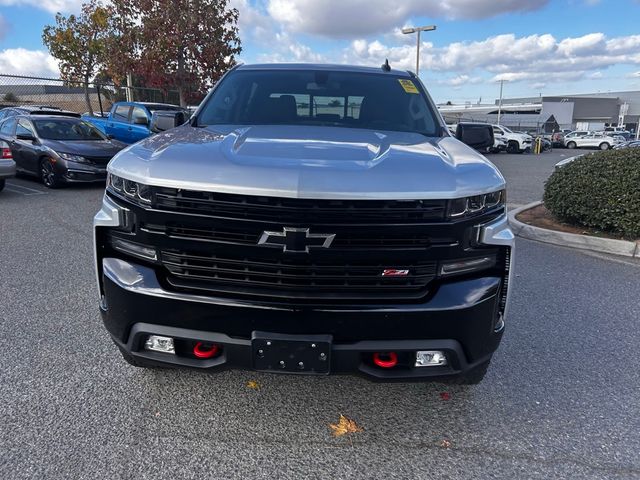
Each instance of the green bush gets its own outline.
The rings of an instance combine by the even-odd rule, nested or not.
[[[640,148],[628,148],[628,149],[599,152],[586,155],[554,171],[545,186],[544,201],[547,208],[559,219],[566,222],[635,239],[640,238]]]

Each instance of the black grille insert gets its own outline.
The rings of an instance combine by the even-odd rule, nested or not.
[[[364,261],[341,264],[329,261],[312,261],[308,258],[292,260],[237,257],[194,254],[176,250],[161,251],[161,262],[168,271],[167,280],[172,287],[193,290],[203,290],[225,294],[229,293],[283,299],[361,300],[384,299],[417,299],[426,295],[429,282],[436,276],[437,261],[417,261],[407,265],[389,265]],[[386,269],[408,269],[407,276],[386,277],[381,274]]]

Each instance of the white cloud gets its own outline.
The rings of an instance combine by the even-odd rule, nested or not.
[[[537,10],[547,4],[549,0],[531,0],[524,2],[520,0],[404,0],[397,2],[386,0],[268,0],[267,10],[271,17],[280,22],[293,32],[302,32],[333,37],[352,37],[365,36],[389,31],[406,21],[413,16],[418,16],[431,18],[470,19],[486,18],[513,12]]]
[[[451,86],[457,87],[469,84],[476,84],[482,82],[482,79],[479,77],[472,77],[468,75],[465,74],[461,75],[446,79],[440,82],[440,83]]]
[[[455,42],[442,47],[436,47],[425,41],[421,47],[421,65],[426,76],[437,75],[433,72],[453,72],[460,78],[475,78],[473,74],[484,72],[492,75],[491,82],[500,80],[541,82],[578,80],[591,75],[596,78],[603,74],[599,71],[618,64],[640,65],[640,39],[638,35],[607,39],[603,33],[593,33],[584,36],[559,40],[549,34],[538,34],[521,37],[511,34],[497,35],[480,41],[466,42]],[[377,40],[370,42],[360,39],[352,42],[350,48],[343,52],[343,61],[349,63],[377,65],[385,58],[389,58],[392,67],[402,69],[415,69],[415,46],[407,44],[387,46]]]
[[[29,50],[22,48],[8,49],[0,51],[0,72],[15,75],[23,75],[49,77],[59,77],[59,71],[57,63],[53,57],[46,52],[39,50]]]
[[[63,13],[78,12],[80,11],[83,0],[0,0],[0,5],[9,6],[13,5],[18,6],[24,5],[38,8],[46,10],[52,13],[63,12]]]

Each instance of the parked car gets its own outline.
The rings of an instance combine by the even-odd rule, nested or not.
[[[564,142],[565,134],[561,131],[557,132],[555,132],[551,135],[550,140],[552,144],[552,147],[560,148],[564,147]]]
[[[0,110],[0,121],[11,116],[21,115],[40,114],[46,115],[51,114],[60,114],[70,116],[75,116],[79,117],[80,115],[74,112],[64,111],[56,106],[38,105],[28,105],[24,106],[6,107]]]
[[[617,144],[619,145],[614,146],[614,149],[619,149],[636,148],[640,148],[640,140],[631,140],[633,141],[624,142]]]
[[[578,130],[570,132],[564,135],[564,138],[565,146],[568,140],[586,136],[587,135],[591,135],[595,133],[596,132],[591,131],[582,130]]]
[[[110,139],[92,125],[78,118],[54,115],[18,115],[7,118],[0,123],[0,139],[8,144],[18,172],[38,176],[48,188],[55,188],[64,183],[104,181],[106,177],[106,165],[116,153],[126,146],[124,143]]]
[[[448,377],[459,383],[477,383],[482,379],[504,331],[510,285],[513,238],[506,214],[505,181],[498,169],[476,150],[493,145],[492,126],[456,126],[462,142],[450,134],[419,78],[406,71],[355,66],[277,64],[236,66],[224,75],[189,122],[128,147],[112,160],[103,204],[94,221],[96,271],[99,287],[99,303],[105,326],[126,361],[140,367],[170,365],[218,371],[233,367],[279,373],[318,375],[349,372],[382,381],[416,381]],[[334,100],[334,111],[307,108],[314,101],[324,103]],[[358,103],[358,109],[343,108],[351,102]]]
[[[117,102],[112,107],[110,111],[106,117],[102,117],[83,115],[83,119],[93,124],[104,133],[122,142],[129,144],[134,143],[147,137],[153,133],[157,133],[152,130],[152,117],[155,112],[174,111],[183,113],[185,122],[189,117],[189,113],[181,107],[167,104],[135,102]]]
[[[506,140],[502,139],[503,138],[494,137],[494,145],[487,150],[491,153],[499,153],[507,150],[507,144]]]
[[[9,148],[9,144],[2,140],[0,140],[0,192],[4,189],[6,183],[6,179],[15,176],[16,170],[16,166],[14,161],[12,155],[11,149]]]
[[[565,141],[565,146],[570,149],[581,148],[598,148],[602,150],[607,150],[620,143],[620,141],[610,136],[599,134],[590,134],[585,136],[566,138]]]
[[[533,139],[532,146],[532,150],[533,148],[534,150],[537,139],[539,139],[542,143],[542,152],[549,151],[551,151],[553,146],[552,141],[547,138],[541,135],[539,135]]]
[[[631,139],[632,135],[632,133],[628,131],[623,127],[619,127],[615,126],[617,127],[605,127],[602,133],[606,135],[615,136],[617,135],[623,137],[624,141],[627,141]]]
[[[493,125],[494,136],[506,142],[507,146],[506,152],[511,153],[522,153],[532,148],[532,138],[529,134],[516,133],[506,127],[499,125]]]

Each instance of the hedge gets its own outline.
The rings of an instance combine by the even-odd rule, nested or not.
[[[625,149],[605,151],[589,154],[577,159],[562,167],[556,169],[545,184],[544,201],[545,205],[557,218],[568,223],[634,239],[640,238],[640,148],[629,148]]]

